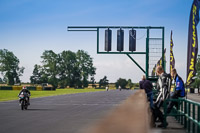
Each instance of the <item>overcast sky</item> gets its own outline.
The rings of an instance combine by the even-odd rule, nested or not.
[[[71,32],[67,31],[67,26],[109,26],[113,25],[122,26],[165,26],[165,42],[167,62],[167,72],[169,72],[169,57],[170,35],[171,30],[173,30],[174,52],[177,70],[181,77],[185,80],[186,76],[186,65],[188,32],[189,16],[192,3],[192,0],[0,0],[0,48],[10,50],[20,59],[20,66],[24,66],[25,70],[21,80],[24,82],[28,82],[33,70],[33,66],[36,64],[41,64],[41,59],[40,57],[45,50],[52,50],[58,54],[64,50],[70,50],[75,52],[79,49],[82,49],[88,52],[92,57],[94,61],[94,65],[97,69],[95,78],[98,82],[105,74],[110,82],[115,82],[120,77],[128,79],[130,78],[134,82],[138,82],[140,79],[143,73],[126,55],[102,55],[96,53],[96,36],[95,32]],[[141,31],[137,30],[137,51],[142,51],[145,47],[145,35],[145,31]],[[145,56],[139,55],[134,55],[133,57],[145,70]],[[104,34],[102,30],[100,42],[100,47],[103,47],[104,43],[103,38]],[[116,46],[115,40],[112,45],[113,45],[113,50]],[[198,24],[198,34],[200,28]],[[125,48],[127,44],[125,40]]]

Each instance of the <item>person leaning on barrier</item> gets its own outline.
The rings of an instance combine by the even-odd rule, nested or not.
[[[163,66],[159,66],[156,68],[156,72],[159,77],[158,79],[157,86],[158,92],[159,90],[158,96],[155,103],[156,107],[159,108],[162,106],[164,100],[168,98],[169,96],[170,91],[171,87],[171,78],[170,74],[165,73],[163,68],[161,67]]]
[[[154,109],[151,111],[153,111],[154,119],[155,122],[158,117],[161,122],[161,124],[157,126],[159,127],[163,127],[164,125],[164,119],[163,114],[160,109],[160,108],[163,104],[164,100],[168,98],[169,96],[169,94],[171,86],[171,78],[170,74],[166,74],[163,69],[162,66],[159,66],[156,68],[156,72],[159,77],[158,80],[157,84],[157,88],[159,92],[158,91],[158,96],[154,104]],[[167,124],[168,126],[168,123]]]
[[[180,97],[185,97],[185,90],[184,83],[182,79],[177,73],[176,69],[174,69],[176,68],[172,69],[171,73],[171,77],[173,77],[175,84],[175,90],[171,96],[170,98],[173,99],[178,99]],[[169,102],[169,104],[167,108],[167,113],[170,113],[172,108],[173,108],[174,105],[177,105],[177,102],[173,101]]]
[[[142,79],[139,83],[140,87],[140,89],[144,89],[146,93],[147,97],[150,102],[150,107],[153,108],[153,94],[152,90],[153,86],[151,82],[150,81],[146,79],[145,74],[144,76],[143,74]]]
[[[142,85],[144,82],[144,80],[145,78],[143,74],[142,79],[139,83],[140,90],[141,89],[143,89]]]

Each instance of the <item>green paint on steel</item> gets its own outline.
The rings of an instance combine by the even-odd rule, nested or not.
[[[88,31],[95,31],[96,32],[98,30],[67,30],[70,31],[85,31],[83,32]]]
[[[99,53],[99,28],[97,28],[97,53]]]
[[[162,66],[166,72],[166,61],[165,63],[166,58],[164,54],[164,26],[162,29]],[[164,59],[164,57],[165,57],[165,58]]]
[[[146,54],[146,52],[96,52],[99,54]]]
[[[146,77],[150,77],[148,76],[149,74],[149,28],[147,28],[147,32],[146,45]]]
[[[129,54],[125,54],[139,67],[144,73],[146,73],[144,69],[132,58]]]
[[[148,29],[146,28],[151,29],[161,29],[165,27],[159,27],[145,26],[68,26],[68,31],[71,29],[84,29],[82,30],[87,29],[94,29],[98,28],[105,29],[110,28],[114,29],[116,28],[119,29],[117,28],[130,29]]]
[[[162,65],[165,71],[164,54],[164,27],[160,27],[142,26],[68,26],[68,31],[93,31],[97,32],[97,54],[125,54],[140,68],[146,75],[147,79],[152,79],[154,80],[158,78],[154,77],[150,77],[149,74],[149,30],[152,29],[161,29],[162,31]],[[113,29],[117,29],[121,28],[126,29],[147,29],[146,47],[146,51],[144,52],[100,52],[99,49],[99,30],[102,29],[106,29],[108,28]],[[129,54],[146,54],[146,71],[132,58]]]
[[[193,109],[192,114],[193,114],[192,117],[195,121],[195,114],[196,110],[195,109],[195,105],[193,103],[192,107],[192,111]],[[194,133],[195,131],[195,123],[193,123],[192,126],[192,132]]]
[[[198,123],[200,123],[200,106],[198,106],[198,116],[197,114],[198,118],[196,119],[198,119]],[[199,133],[200,131],[200,126],[198,126],[197,131]]]
[[[184,122],[180,121],[180,122],[184,124],[184,128],[186,128],[188,132],[197,133],[199,133],[200,127],[200,103],[192,101],[193,100],[183,99],[185,98],[181,98],[177,99],[169,99],[165,100],[163,104],[164,106],[164,125],[166,128],[166,117],[169,116],[180,117],[184,117]],[[176,111],[175,112],[171,111],[172,112],[168,114],[167,111],[167,103],[168,103],[172,101],[177,102],[178,104],[178,108],[172,108]],[[192,126],[190,125],[191,123],[192,121]],[[183,108],[184,105],[184,110]],[[181,109],[180,107],[181,105]]]

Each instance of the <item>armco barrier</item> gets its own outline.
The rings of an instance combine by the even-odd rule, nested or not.
[[[12,90],[21,90],[22,88],[22,86],[12,86]]]
[[[105,89],[105,87],[96,87],[98,88],[94,88],[97,89]]]
[[[12,86],[0,86],[0,90],[12,90]]]
[[[27,86],[27,89],[30,90],[35,90],[39,91],[46,90],[56,90],[51,87],[45,87],[44,90],[42,86],[35,86],[37,87],[33,86]],[[0,90],[22,90],[22,87],[24,86],[17,86],[13,85],[15,86],[0,86]]]
[[[43,87],[43,90],[47,91],[52,90],[57,90],[55,88],[51,87]]]
[[[32,86],[28,86],[27,89],[30,90],[36,90],[36,87]]]
[[[38,91],[42,91],[43,87],[42,89],[42,86],[37,86],[36,89]]]
[[[114,110],[111,112],[103,119],[93,126],[90,126],[91,128],[84,131],[84,133],[148,133],[150,130],[150,115],[149,104],[147,101],[146,95],[144,91],[142,90],[137,90],[136,92],[121,104]]]

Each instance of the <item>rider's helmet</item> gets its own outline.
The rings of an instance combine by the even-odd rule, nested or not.
[[[22,89],[27,89],[27,87],[25,86],[23,86]]]

